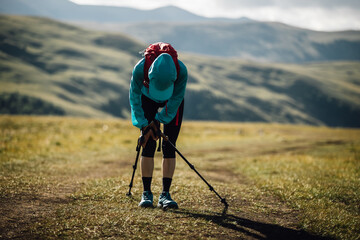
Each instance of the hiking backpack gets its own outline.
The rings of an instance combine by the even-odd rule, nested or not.
[[[154,61],[160,54],[165,53],[169,54],[172,58],[175,64],[177,72],[177,79],[178,79],[180,68],[177,57],[178,57],[176,50],[169,44],[167,43],[160,42],[149,45],[149,47],[145,49],[144,54],[145,59],[144,70],[144,78],[143,85],[147,88],[149,88],[149,82],[148,71],[151,65]]]

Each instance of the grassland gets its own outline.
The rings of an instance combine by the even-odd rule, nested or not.
[[[129,84],[133,67],[142,58],[138,52],[147,47],[122,34],[112,34],[87,30],[45,18],[1,15],[0,20],[0,58],[0,114],[55,114],[72,116],[106,118],[114,116],[124,118],[130,118],[130,111],[128,99]],[[179,52],[179,58],[187,66],[189,75],[186,96],[187,105],[184,114],[187,119],[200,120],[293,123],[331,126],[360,127],[360,62],[334,62],[312,63],[300,65],[291,64],[260,63],[235,59],[231,59],[201,56]]]
[[[126,196],[135,158],[135,147],[138,131],[127,121],[116,119],[92,119],[53,117],[0,116],[0,238],[45,239],[136,239],[144,238],[177,239],[359,239],[360,213],[360,130],[292,125],[201,122],[184,122],[178,145],[179,149],[197,169],[229,203],[229,209],[223,214],[223,206],[216,197],[189,167],[179,157],[171,191],[173,198],[178,201],[180,208],[171,212],[157,209],[141,209],[137,207],[143,189],[138,170],[131,198]],[[161,190],[160,157],[158,152],[156,156],[153,189],[156,199]]]

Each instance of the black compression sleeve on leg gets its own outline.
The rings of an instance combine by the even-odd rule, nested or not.
[[[168,192],[169,192],[170,187],[172,182],[172,178],[163,178],[163,191]]]
[[[142,177],[143,185],[143,187],[144,191],[151,191],[151,185],[152,177]]]

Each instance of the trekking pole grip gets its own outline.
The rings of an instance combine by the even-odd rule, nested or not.
[[[168,135],[167,137],[163,132],[159,131],[159,135],[166,141],[169,141]]]
[[[144,140],[144,136],[142,134],[138,139],[136,149],[136,151],[139,151],[141,147]]]

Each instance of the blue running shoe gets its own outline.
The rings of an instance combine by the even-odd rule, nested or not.
[[[139,204],[140,207],[153,207],[153,195],[151,191],[144,191],[142,194],[142,198]]]
[[[162,192],[160,196],[159,195],[159,199],[157,207],[165,209],[170,208],[178,209],[178,205],[171,197],[169,192]]]

